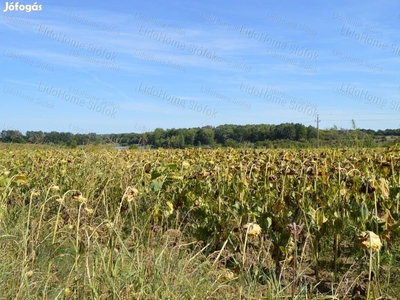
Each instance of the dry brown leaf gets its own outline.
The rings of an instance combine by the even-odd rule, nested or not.
[[[372,251],[378,251],[381,249],[382,245],[381,241],[378,235],[371,231],[364,231],[358,236],[358,240],[362,248],[367,250],[372,249]]]

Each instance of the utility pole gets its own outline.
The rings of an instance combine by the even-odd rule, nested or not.
[[[317,148],[319,148],[319,122],[320,122],[319,118],[319,114],[317,114],[317,121],[316,119],[317,125]]]

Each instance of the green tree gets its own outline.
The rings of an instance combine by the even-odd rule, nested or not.
[[[165,129],[160,128],[156,128],[153,133],[153,140],[155,140],[151,143],[157,148],[165,146],[166,138],[166,134],[164,130]]]
[[[16,130],[2,130],[1,135],[0,133],[2,142],[7,143],[23,143],[25,142],[23,134],[20,131]]]
[[[229,138],[225,141],[224,146],[226,147],[230,147],[234,148],[238,147],[238,143],[234,140],[230,138]]]
[[[308,140],[312,139],[317,138],[317,129],[311,125],[307,127],[307,138]]]
[[[205,145],[212,145],[215,143],[214,140],[214,130],[212,127],[208,126],[209,127],[204,127],[197,131],[195,142],[196,144]]]
[[[281,124],[276,126],[274,131],[276,140],[277,139],[285,139],[294,140],[296,136],[296,132],[295,128],[293,124],[285,123],[286,124]]]
[[[26,134],[26,138],[27,142],[35,144],[42,144],[44,140],[45,136],[45,134],[41,131],[27,131]]]
[[[193,128],[191,128],[183,131],[185,146],[194,146],[195,142],[195,141],[197,130]]]
[[[295,129],[295,139],[299,141],[299,140],[303,140],[307,139],[307,128],[303,125],[299,123],[297,123],[294,125]]]

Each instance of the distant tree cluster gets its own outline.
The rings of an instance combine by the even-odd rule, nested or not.
[[[68,132],[57,132],[27,131],[25,135],[17,130],[3,130],[0,134],[0,141],[6,143],[56,144],[71,147],[92,144],[118,144],[124,146],[136,145],[157,148],[167,148],[208,147],[266,147],[270,148],[285,147],[295,147],[299,148],[316,147],[317,129],[311,125],[307,127],[298,123],[284,123],[277,125],[266,124],[252,125],[221,125],[216,127],[206,126],[199,128],[168,129],[156,128],[153,132],[137,133],[103,134],[90,133],[86,134],[75,134]],[[320,144],[324,146],[350,146],[371,147],[379,145],[379,141],[385,142],[387,136],[400,137],[400,129],[373,130],[357,129],[353,121],[353,129],[338,129],[335,125],[332,129],[319,130]]]
[[[95,133],[83,134],[75,134],[68,132],[57,132],[27,131],[24,136],[20,131],[16,130],[2,130],[0,134],[0,138],[1,142],[6,143],[20,143],[43,144],[52,144],[63,145],[67,146],[74,147],[78,145],[93,144],[98,144],[103,142],[103,138]]]

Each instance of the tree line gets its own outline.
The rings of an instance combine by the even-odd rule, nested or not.
[[[286,147],[294,147],[303,148],[316,146],[316,140],[318,135],[321,146],[351,146],[372,147],[395,141],[387,137],[400,137],[400,129],[389,129],[376,131],[369,129],[357,129],[353,121],[353,129],[347,129],[334,127],[329,129],[319,130],[317,136],[317,129],[312,126],[308,126],[298,123],[283,123],[278,125],[270,124],[246,125],[237,125],[227,124],[214,127],[208,126],[193,128],[167,129],[157,128],[153,131],[140,133],[128,133],[108,134],[59,132],[28,131],[24,134],[17,130],[2,130],[0,134],[0,142],[7,143],[52,144],[73,147],[81,145],[100,144],[117,144],[122,146],[164,148],[211,147],[265,147],[269,148]]]

